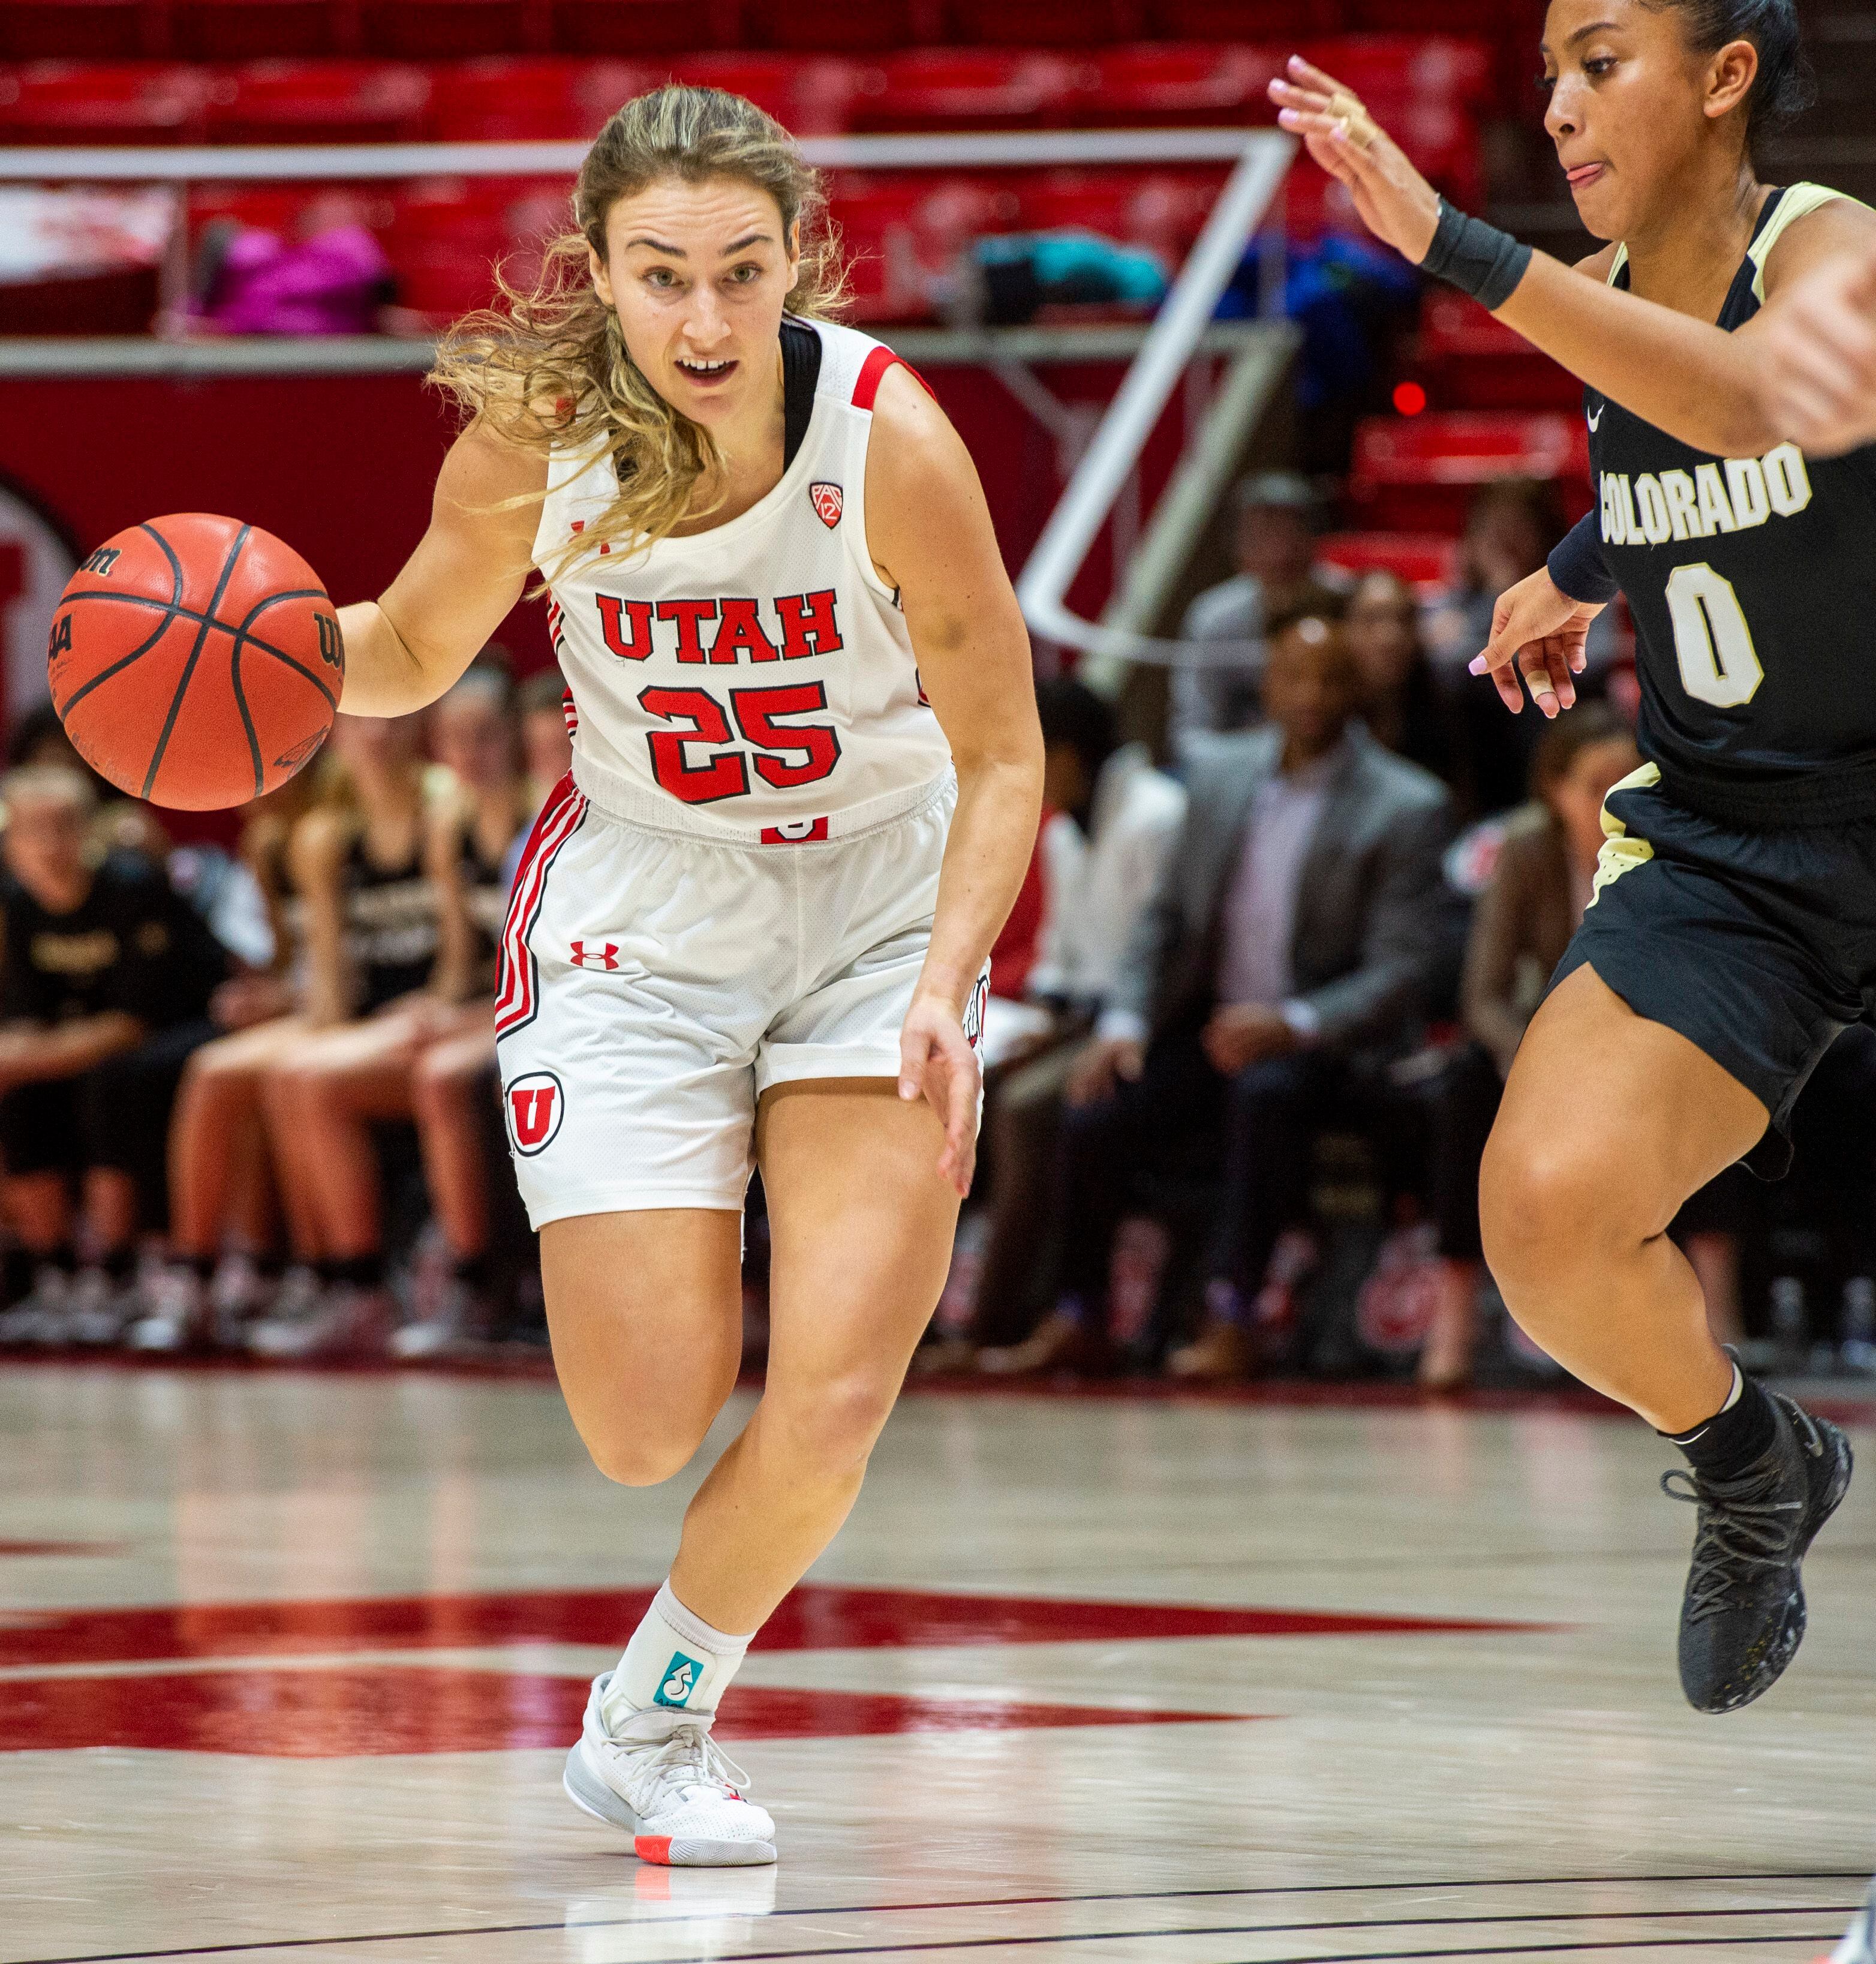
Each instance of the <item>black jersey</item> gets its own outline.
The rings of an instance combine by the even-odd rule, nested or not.
[[[0,1020],[24,1019],[56,1025],[113,1011],[133,1015],[154,1032],[200,1017],[229,966],[228,955],[192,907],[174,891],[164,871],[135,855],[114,852],[96,869],[85,900],[68,913],[56,913],[43,907],[11,874],[0,878]]]
[[[424,868],[421,827],[406,861],[382,867],[370,858],[361,826],[348,849],[342,874],[347,950],[358,980],[358,1014],[367,1016],[393,1000],[426,987],[430,979],[440,945],[438,896]]]
[[[1635,623],[1642,701],[1637,739],[1671,796],[1716,820],[1748,827],[1826,824],[1876,816],[1876,444],[1836,459],[1807,458],[1795,444],[1781,444],[1762,457],[1724,458],[1693,449],[1597,393],[1584,392],[1605,561],[1627,599]],[[1801,185],[1770,194],[1717,324],[1735,330],[1760,310],[1765,259],[1785,226],[1836,194]],[[1611,284],[1627,285],[1626,251],[1618,254]]]

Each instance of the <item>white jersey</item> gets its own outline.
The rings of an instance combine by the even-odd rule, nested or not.
[[[573,778],[598,810],[625,821],[736,842],[780,843],[837,837],[886,822],[911,809],[950,771],[950,748],[922,692],[909,637],[893,589],[880,581],[867,548],[864,494],[873,405],[881,377],[899,359],[880,343],[847,328],[816,322],[822,355],[812,415],[798,451],[774,489],[728,524],[634,551],[619,544],[582,558],[552,580],[549,623],[575,709]],[[544,564],[604,511],[617,496],[611,467],[602,455],[556,451],[534,554]]]

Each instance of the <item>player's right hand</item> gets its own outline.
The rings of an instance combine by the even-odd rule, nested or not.
[[[1506,707],[1515,714],[1522,711],[1523,698],[1518,679],[1521,672],[1539,709],[1550,719],[1576,703],[1573,677],[1586,666],[1588,627],[1602,609],[1601,605],[1576,602],[1558,589],[1542,567],[1501,594],[1494,610],[1491,637],[1484,650],[1468,665],[1470,674],[1490,675]]]
[[[1113,1037],[1092,1039],[1077,1060],[1067,1079],[1064,1090],[1068,1104],[1079,1107],[1094,1103],[1112,1094],[1118,1080],[1134,1081],[1140,1076],[1143,1064],[1143,1045],[1135,1038]]]

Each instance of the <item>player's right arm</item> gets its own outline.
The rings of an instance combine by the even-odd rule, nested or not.
[[[510,443],[479,422],[465,430],[452,446],[438,476],[429,527],[406,563],[381,598],[338,610],[345,643],[345,672],[341,708],[348,714],[393,717],[425,708],[451,687],[521,597],[528,575],[547,467],[545,455]]]

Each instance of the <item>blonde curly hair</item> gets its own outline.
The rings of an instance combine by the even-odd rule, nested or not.
[[[787,131],[746,98],[726,91],[671,83],[627,101],[606,123],[582,162],[572,199],[576,228],[550,240],[531,290],[518,290],[495,268],[500,304],[464,316],[442,338],[428,380],[457,400],[472,427],[483,425],[525,450],[572,449],[608,460],[621,488],[612,505],[553,561],[550,573],[604,544],[622,541],[637,550],[668,535],[681,521],[715,508],[692,504],[698,486],[720,461],[710,433],[669,405],[631,360],[614,312],[602,302],[589,277],[588,249],[606,258],[606,219],[616,201],[666,177],[694,183],[718,177],[738,178],[771,194],[780,210],[785,238],[800,227],[798,274],[784,303],[787,313],[807,319],[830,318],[845,300],[845,274],[819,174],[804,162]],[[504,501],[503,510],[542,501],[545,492]]]

